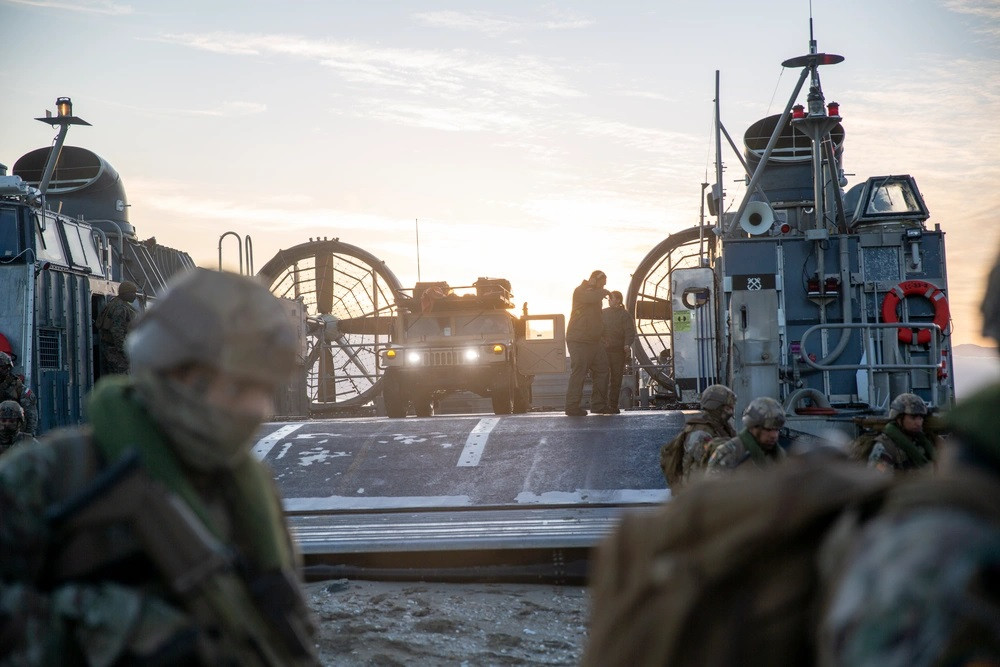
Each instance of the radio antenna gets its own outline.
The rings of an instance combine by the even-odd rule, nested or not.
[[[813,24],[813,17],[812,0],[809,0],[809,34],[810,32],[809,51],[811,55],[817,53],[817,45],[816,41],[814,37]]]
[[[417,264],[418,282],[422,281],[421,280],[420,260],[419,239],[419,219],[415,219],[416,250]]]

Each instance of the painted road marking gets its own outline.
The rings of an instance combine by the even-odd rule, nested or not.
[[[470,467],[477,466],[479,462],[487,441],[489,434],[501,419],[498,417],[482,418],[477,425],[473,428],[467,440],[458,462],[457,467]]]
[[[281,427],[269,435],[263,438],[257,442],[252,451],[255,456],[260,460],[264,459],[278,442],[304,425],[300,423],[298,424],[289,424]]]

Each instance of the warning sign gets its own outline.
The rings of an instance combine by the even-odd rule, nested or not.
[[[672,320],[674,333],[681,332],[687,332],[691,330],[691,311],[683,310],[674,310]]]

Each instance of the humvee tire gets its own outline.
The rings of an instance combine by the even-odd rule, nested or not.
[[[387,370],[383,376],[382,380],[383,388],[383,399],[387,416],[390,418],[404,418],[407,413],[407,401],[402,395],[399,380],[394,372]]]

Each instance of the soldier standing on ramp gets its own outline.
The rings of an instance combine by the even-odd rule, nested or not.
[[[87,400],[88,427],[55,432],[38,446],[18,448],[0,457],[0,655],[16,664],[107,665],[117,664],[316,665],[313,625],[298,582],[299,557],[288,532],[270,471],[251,454],[252,434],[273,409],[273,396],[292,371],[297,350],[296,335],[279,301],[257,282],[240,276],[196,269],[178,277],[127,338],[133,375],[102,378]]]
[[[581,406],[583,387],[588,369],[592,377],[591,412],[602,413],[607,409],[606,398],[609,372],[607,356],[602,343],[603,333],[602,302],[610,294],[605,288],[607,278],[603,271],[597,270],[592,273],[589,279],[583,281],[573,292],[571,317],[566,331],[566,339],[571,361],[571,370],[566,392],[565,411],[566,416],[584,416],[588,413]]]
[[[609,385],[607,393],[607,414],[620,414],[619,401],[624,370],[630,356],[631,348],[636,336],[634,320],[623,304],[623,294],[619,291],[611,291],[609,297],[609,306],[601,311],[604,331],[604,345],[609,364]]]
[[[129,363],[125,351],[125,339],[137,316],[137,311],[131,304],[137,294],[137,286],[129,281],[124,281],[119,285],[118,295],[110,300],[94,321],[100,340],[100,345],[105,365],[105,374],[126,374],[129,370]]]

